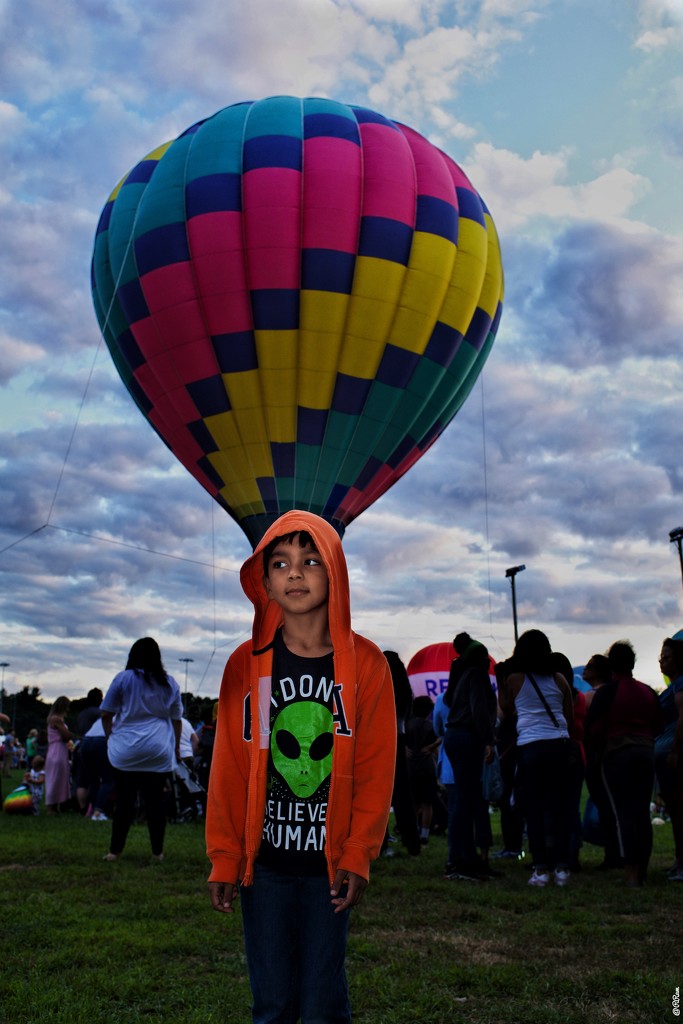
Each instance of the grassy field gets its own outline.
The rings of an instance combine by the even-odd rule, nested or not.
[[[487,883],[449,882],[441,878],[446,851],[443,837],[433,837],[421,858],[409,858],[401,852],[374,865],[371,886],[353,918],[347,958],[355,1024],[601,1024],[605,1022],[648,1024],[673,1020],[672,997],[683,980],[682,932],[683,886],[667,881],[663,872],[673,860],[670,826],[655,828],[655,849],[648,886],[636,891],[624,888],[618,875],[596,872],[603,851],[587,845],[582,854],[583,869],[565,889],[528,887],[529,867],[523,862],[498,861],[505,876]],[[101,861],[108,847],[109,827],[69,813],[58,817],[18,818],[0,814],[0,883],[3,900],[4,935],[0,981],[0,1017],[9,1024],[212,1024],[250,1021],[249,994],[239,915],[228,918],[210,910],[205,883],[207,872],[201,823],[168,826],[164,864],[151,863],[145,826],[134,826],[123,858],[114,864]]]

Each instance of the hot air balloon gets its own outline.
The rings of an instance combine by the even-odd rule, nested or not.
[[[114,189],[100,216],[92,262],[92,293],[99,324],[118,371],[136,404],[173,453],[240,525],[253,545],[282,511],[304,507],[324,517],[340,531],[399,479],[436,440],[465,400],[493,344],[502,309],[503,275],[497,234],[488,210],[460,167],[419,133],[370,110],[326,99],[281,96],[227,107],[146,155]]]
[[[458,655],[451,642],[441,642],[428,645],[415,653],[408,663],[407,671],[414,697],[427,695],[434,701],[447,688],[451,664]],[[492,684],[496,690],[495,660],[489,655],[489,673]]]

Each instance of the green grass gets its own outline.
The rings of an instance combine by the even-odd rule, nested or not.
[[[527,884],[530,869],[523,863],[502,861],[503,877],[487,883],[447,882],[441,876],[446,850],[444,838],[434,836],[421,857],[412,859],[402,853],[374,864],[370,889],[353,916],[348,952],[348,968],[355,1024],[629,1024],[651,1024],[672,1020],[672,995],[683,979],[680,945],[683,886],[666,881],[663,871],[673,860],[670,826],[655,828],[655,848],[648,885],[637,892],[624,888],[618,875],[596,872],[603,851],[586,845],[582,854],[584,870],[564,889],[533,890]],[[206,1024],[249,1021],[249,993],[239,914],[229,917],[212,912],[206,893],[207,868],[201,823],[168,826],[165,863],[151,863],[146,828],[134,825],[122,860],[112,864],[101,861],[108,847],[109,827],[66,814],[58,817],[16,818],[0,814],[0,889],[3,899],[4,937],[0,978],[0,1012],[8,1024]]]

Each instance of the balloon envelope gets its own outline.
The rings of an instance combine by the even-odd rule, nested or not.
[[[116,187],[103,210],[96,235],[92,266],[93,301],[101,328],[119,373],[140,409],[176,456],[242,527],[253,545],[279,514],[291,508],[307,508],[332,522],[339,532],[401,477],[438,437],[462,405],[490,351],[502,312],[503,276],[497,233],[484,203],[457,164],[418,133],[375,112],[326,99],[277,97],[224,108],[146,156]]]
[[[458,654],[454,649],[452,643],[443,642],[426,646],[417,652],[410,660],[407,666],[407,671],[414,697],[427,695],[435,702],[438,695],[446,691],[452,661],[458,658]],[[495,660],[489,655],[489,673],[494,689],[496,688],[495,671]]]

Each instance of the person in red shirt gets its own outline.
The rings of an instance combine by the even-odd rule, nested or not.
[[[654,742],[663,725],[658,697],[653,689],[633,677],[636,654],[629,641],[618,641],[611,646],[607,656],[613,680],[596,691],[586,719],[585,736],[588,747],[599,766],[604,789],[615,817],[620,855],[623,859],[626,884],[632,888],[644,885],[652,849],[652,832],[650,809],[654,780]]]

